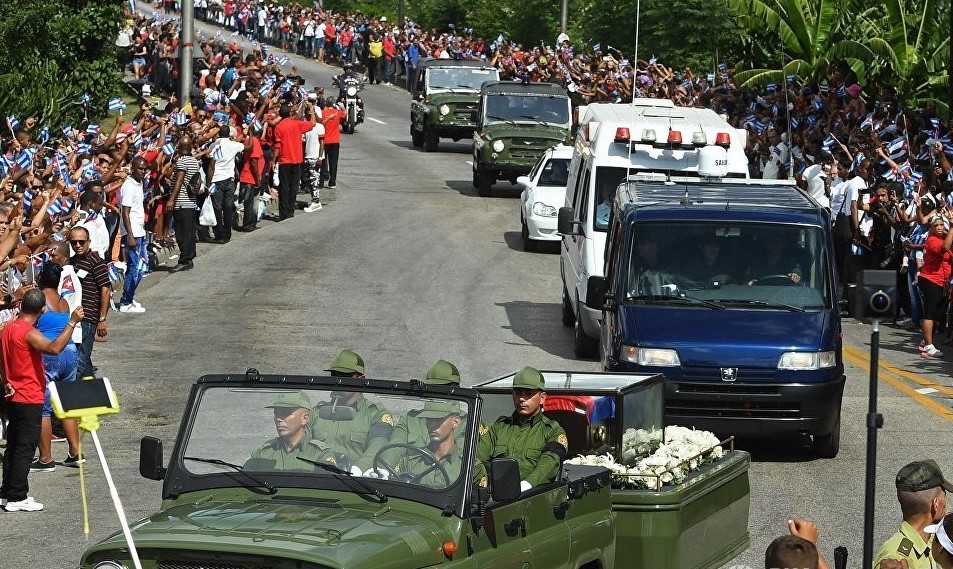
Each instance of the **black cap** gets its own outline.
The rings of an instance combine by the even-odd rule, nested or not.
[[[933,488],[940,487],[947,491],[953,492],[953,484],[945,480],[939,467],[934,460],[926,460],[922,461],[916,461],[906,465],[898,473],[896,479],[896,488],[900,491],[916,492]]]

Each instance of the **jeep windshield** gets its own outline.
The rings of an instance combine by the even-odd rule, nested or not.
[[[484,81],[498,80],[499,74],[497,70],[493,68],[456,67],[436,67],[428,70],[428,90],[432,92],[436,90],[461,91],[479,91]]]
[[[625,303],[692,308],[720,307],[728,309],[796,311],[821,310],[833,307],[828,268],[828,251],[822,229],[812,226],[747,223],[701,222],[645,223],[636,224],[626,275]],[[691,302],[672,302],[673,297]]]
[[[383,500],[396,496],[433,504],[444,509],[448,503],[448,492],[460,496],[470,465],[473,399],[439,396],[429,389],[427,398],[404,382],[388,382],[401,388],[390,392],[369,389],[358,383],[349,388],[334,386],[328,378],[324,387],[303,384],[294,389],[268,386],[209,386],[199,392],[190,421],[169,467],[177,472],[183,492],[201,488],[233,487],[262,488],[270,493],[288,488],[301,488],[348,491]]]
[[[514,94],[492,94],[485,97],[484,112],[488,122],[504,122],[509,121],[528,124],[543,123],[563,126],[569,124],[570,118],[570,106],[568,98],[546,95]]]

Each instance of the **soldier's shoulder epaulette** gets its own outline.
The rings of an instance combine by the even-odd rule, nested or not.
[[[308,442],[309,445],[322,450],[329,450],[330,446],[326,442],[319,439],[310,439]]]
[[[900,542],[897,549],[897,552],[905,556],[909,555],[911,553],[913,546],[913,542],[908,538],[904,537]]]

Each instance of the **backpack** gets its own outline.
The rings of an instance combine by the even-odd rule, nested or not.
[[[202,179],[201,170],[195,174],[189,182],[188,186],[188,190],[189,194],[193,197],[198,197],[204,195],[206,192]]]

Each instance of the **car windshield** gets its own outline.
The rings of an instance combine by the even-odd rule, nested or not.
[[[664,223],[637,224],[626,276],[625,302],[705,309],[755,309],[797,311],[827,309],[832,307],[828,251],[823,231],[818,227],[808,226],[704,222]]]
[[[182,446],[181,463],[186,473],[197,477],[228,473],[228,484],[279,488],[283,486],[326,488],[335,479],[347,478],[353,491],[389,495],[412,488],[425,492],[445,490],[459,483],[466,471],[463,464],[468,448],[471,410],[466,401],[400,394],[363,393],[359,391],[336,391],[308,387],[300,389],[210,387],[202,392]]]
[[[439,68],[429,70],[429,89],[469,90],[479,91],[484,81],[498,80],[499,74],[497,70],[492,68],[454,67]]]
[[[504,121],[529,122],[536,121],[546,123],[564,125],[569,123],[570,107],[568,98],[542,95],[495,94],[486,96],[485,105],[485,114],[490,122]]]

